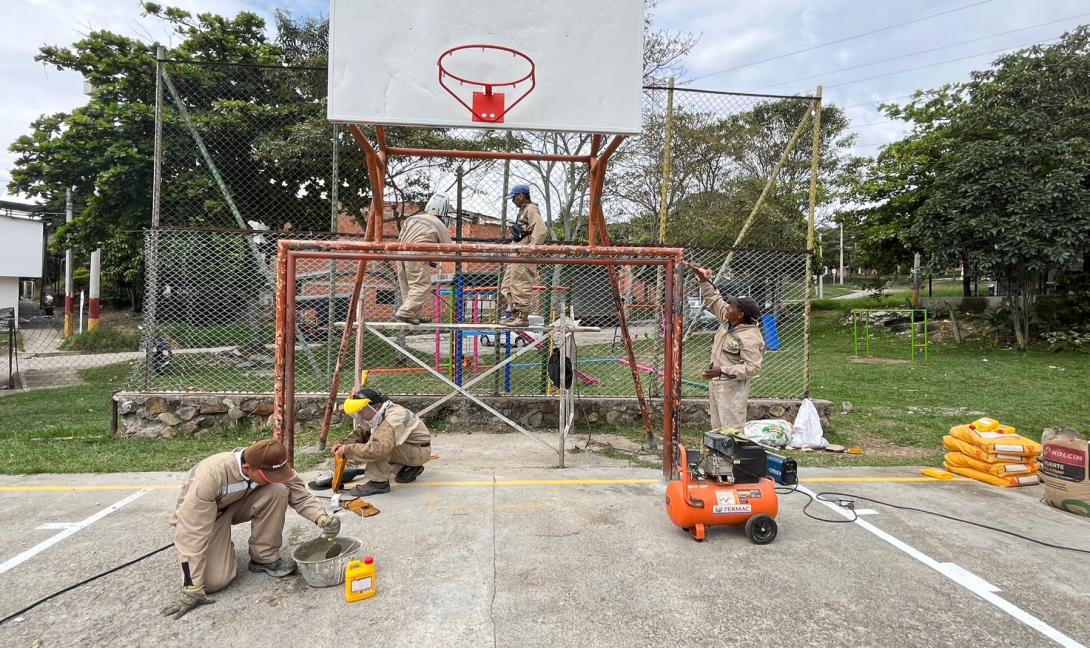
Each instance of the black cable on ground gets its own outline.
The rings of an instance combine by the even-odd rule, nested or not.
[[[1055,544],[1023,535],[1013,531],[925,509],[891,503],[855,494],[831,491],[825,491],[819,492],[814,495],[798,490],[797,486],[786,488],[777,488],[776,492],[780,494],[801,493],[807,496],[810,501],[803,507],[803,513],[813,519],[825,522],[846,523],[854,522],[859,518],[854,508],[854,501],[859,500],[900,510],[925,514],[977,527],[1010,536],[1042,546],[1054,549],[1084,554],[1090,554],[1090,549],[1086,549]],[[832,503],[852,511],[852,518],[834,519],[821,518],[812,514],[806,510],[816,501]]]
[[[62,594],[77,588],[125,568],[166,550],[174,546],[172,542],[141,556],[93,576],[83,580],[40,599],[28,606],[3,618],[0,622],[1,625]]]

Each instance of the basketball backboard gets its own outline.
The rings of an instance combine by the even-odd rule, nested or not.
[[[467,127],[625,134],[640,133],[644,13],[642,0],[475,0],[468,2],[448,0],[331,0],[328,119],[337,122],[434,127]]]

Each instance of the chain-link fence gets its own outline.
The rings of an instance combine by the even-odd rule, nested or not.
[[[130,379],[130,389],[149,392],[192,391],[266,393],[272,390],[274,361],[274,286],[271,274],[276,262],[276,242],[284,233],[162,229],[146,234],[157,270],[147,296],[147,361],[140,363]],[[378,389],[394,394],[445,394],[445,384],[408,357],[406,352],[461,385],[515,354],[519,356],[485,383],[492,394],[529,395],[547,393],[546,370],[552,348],[527,331],[496,331],[493,326],[501,316],[500,288],[504,281],[504,268],[497,264],[444,262],[432,268],[432,285],[420,313],[435,321],[483,325],[456,331],[370,329],[354,341],[348,353]],[[605,266],[539,265],[530,292],[531,311],[537,324],[571,314],[584,325],[602,329],[578,334],[577,386],[582,396],[634,396],[631,365],[626,353],[611,285]],[[763,371],[752,387],[755,396],[796,396],[802,393],[804,257],[802,253],[738,250],[717,286],[724,295],[751,295],[766,308],[761,324],[769,349]],[[357,269],[355,262],[300,260],[296,273],[297,392],[319,392],[328,389]],[[637,370],[649,395],[660,396],[663,356],[661,277],[655,267],[629,265],[618,268],[618,284],[634,347]],[[719,322],[702,306],[696,281],[687,278],[683,311],[691,332],[684,346],[684,395],[706,395],[706,384],[699,376],[708,362],[712,338]],[[384,262],[368,264],[358,314],[364,322],[391,322],[403,299],[396,267]],[[716,269],[724,264],[729,251],[690,247],[685,256],[689,262]],[[350,387],[355,377],[346,371],[342,388]],[[396,349],[379,336],[387,337],[403,349]]]
[[[136,319],[114,327],[128,337],[112,356],[82,351],[28,358],[54,373],[41,384],[79,375],[85,365],[136,363],[126,387],[141,391],[271,391],[272,264],[276,239],[362,236],[372,193],[365,158],[347,128],[325,119],[325,69],[163,61],[160,76],[163,98],[156,111],[160,130],[151,232],[146,235],[146,290],[143,334],[137,342]],[[789,397],[805,392],[806,338],[807,214],[812,166],[812,98],[764,96],[646,87],[643,135],[627,138],[611,159],[603,204],[613,244],[684,245],[688,260],[716,270],[716,283],[724,293],[753,295],[767,310],[762,326],[770,347],[763,374],[754,384],[754,395]],[[585,162],[458,160],[446,157],[393,156],[387,167],[383,238],[396,239],[403,219],[421,210],[432,192],[446,193],[452,209],[451,235],[465,242],[507,240],[518,210],[504,197],[514,185],[527,184],[555,243],[587,241],[590,177]],[[631,395],[630,369],[615,362],[623,353],[615,310],[601,277],[543,268],[534,296],[538,316],[550,316],[559,302],[574,307],[577,317],[604,329],[580,356],[591,379],[580,384],[603,395]],[[301,288],[299,317],[301,390],[328,388],[337,336],[334,323],[344,320],[352,271],[335,266],[311,269]],[[544,155],[591,156],[597,143],[592,135],[457,129],[386,128],[389,147],[534,152]],[[662,290],[654,269],[633,268],[625,299],[648,393],[659,394],[660,325],[649,306]],[[495,315],[494,292],[502,277],[491,269],[459,279],[447,271],[435,275],[439,316],[448,318],[456,307],[483,321]],[[706,394],[698,369],[706,364],[711,336],[707,314],[697,315],[696,285],[689,285],[686,301],[685,395]],[[506,336],[464,335],[461,356],[451,351],[448,339],[415,343],[433,364],[488,363],[507,350]],[[527,394],[543,391],[536,349],[522,358],[498,391]],[[375,306],[394,307],[401,298],[395,273],[389,268],[370,277],[365,290]],[[392,392],[429,393],[408,371],[383,376]],[[377,356],[365,364],[378,368],[398,358]],[[56,322],[47,322],[50,335],[58,340]],[[364,135],[376,141],[375,130],[364,127]],[[451,305],[452,294],[462,294],[460,305]]]

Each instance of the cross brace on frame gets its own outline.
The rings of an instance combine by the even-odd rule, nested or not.
[[[673,442],[678,432],[678,418],[680,402],[681,351],[680,336],[682,301],[676,272],[684,260],[681,248],[661,248],[553,245],[530,248],[493,244],[434,244],[398,242],[283,240],[279,242],[277,262],[276,352],[274,375],[274,437],[286,443],[290,458],[294,458],[295,374],[296,263],[300,259],[341,260],[358,262],[357,278],[342,335],[341,352],[323,422],[322,437],[327,437],[332,410],[336,405],[340,384],[340,373],[351,335],[356,326],[354,318],[367,263],[413,260],[436,261],[458,261],[464,263],[545,263],[564,265],[602,265],[616,275],[616,265],[664,267],[666,279],[663,317],[670,325],[665,327],[664,369],[663,457],[672,457]],[[570,429],[572,409],[569,405],[561,408],[562,429]],[[485,404],[466,391],[469,385],[458,386],[441,377],[461,394],[480,404]],[[382,337],[376,324],[364,324],[368,329]],[[562,333],[574,332],[570,327]]]

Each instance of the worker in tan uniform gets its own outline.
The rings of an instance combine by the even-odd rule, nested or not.
[[[751,380],[760,373],[766,348],[763,337],[757,325],[760,309],[757,303],[749,297],[739,297],[726,301],[712,283],[710,270],[694,266],[689,266],[701,279],[701,294],[704,306],[713,313],[720,323],[713,340],[709,367],[702,374],[709,382],[710,414],[713,429],[732,428],[743,431],[746,422]]]
[[[402,302],[395,315],[395,319],[414,325],[432,321],[424,310],[427,299],[432,287],[432,265],[425,261],[397,261],[396,266],[400,287]],[[444,194],[436,193],[430,199],[423,212],[408,217],[402,226],[398,240],[402,242],[417,243],[452,243],[445,219],[448,207],[448,200]]]
[[[411,483],[424,471],[424,465],[431,459],[431,434],[422,419],[406,408],[391,401],[374,389],[356,389],[344,404],[345,414],[359,417],[368,426],[354,432],[342,442],[333,446],[331,450],[335,456],[343,455],[349,465],[366,463],[367,482],[348,491],[352,495],[363,497],[390,492],[389,478],[392,471],[391,464],[402,466],[394,478],[399,483]]]
[[[538,278],[537,264],[509,263],[506,267],[500,289],[500,295],[508,311],[508,315],[498,323],[503,326],[514,327],[527,327],[531,308],[531,293],[534,283]],[[544,244],[548,236],[548,229],[537,206],[530,198],[530,190],[528,185],[515,185],[507,196],[520,209],[512,228],[512,241],[514,245],[530,247]]]
[[[225,588],[236,576],[237,560],[231,533],[232,525],[250,522],[249,571],[264,572],[279,578],[294,573],[296,565],[290,557],[280,557],[286,509],[289,505],[302,516],[318,525],[324,535],[334,537],[340,532],[340,519],[325,512],[320,502],[306,490],[302,481],[289,464],[285,445],[273,440],[264,440],[247,447],[213,455],[199,462],[191,471],[183,483],[177,505],[169,520],[175,528],[175,546],[179,555],[184,585],[176,601],[162,610],[162,614],[178,619],[196,607],[213,602],[205,594]]]

